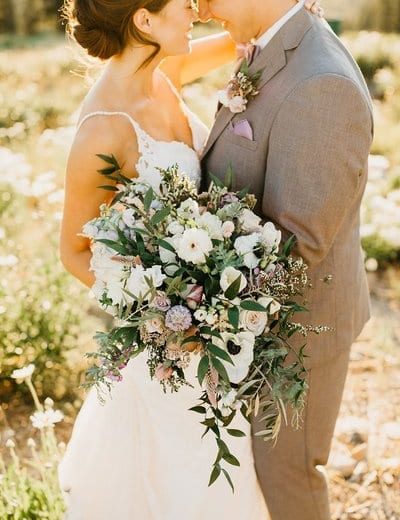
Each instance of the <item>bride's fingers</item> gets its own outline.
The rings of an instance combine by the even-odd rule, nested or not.
[[[324,11],[321,5],[319,0],[306,0],[305,5],[305,7],[313,13],[319,16],[319,17],[323,17],[324,15]]]

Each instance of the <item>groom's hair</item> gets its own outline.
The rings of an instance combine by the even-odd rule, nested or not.
[[[65,0],[64,6],[62,10],[63,16],[67,23],[67,31],[91,56],[105,60],[122,52],[131,39],[143,44],[155,47],[155,52],[141,65],[144,66],[156,56],[160,50],[159,44],[152,41],[137,29],[133,21],[133,15],[139,8],[144,8],[153,13],[160,12],[171,0]]]

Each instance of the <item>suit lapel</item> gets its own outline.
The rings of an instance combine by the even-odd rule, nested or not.
[[[274,37],[264,49],[256,56],[249,69],[250,74],[254,74],[261,69],[262,74],[257,87],[260,89],[272,79],[280,70],[286,66],[286,51],[294,49],[299,45],[305,34],[312,25],[312,16],[303,8],[291,18]],[[217,114],[215,122],[210,133],[209,138],[202,154],[203,159],[225,128],[236,114],[232,113],[228,108],[222,107]]]

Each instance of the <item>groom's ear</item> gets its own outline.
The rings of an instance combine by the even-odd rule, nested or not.
[[[146,9],[145,8],[141,8],[136,11],[133,16],[133,22],[136,28],[141,32],[146,34],[150,34],[152,29],[151,18],[150,12]]]

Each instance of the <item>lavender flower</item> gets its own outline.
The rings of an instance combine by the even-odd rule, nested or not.
[[[192,316],[190,311],[187,307],[180,305],[176,305],[169,310],[166,314],[165,323],[168,328],[176,332],[180,331],[184,331],[190,328],[192,324]]]

